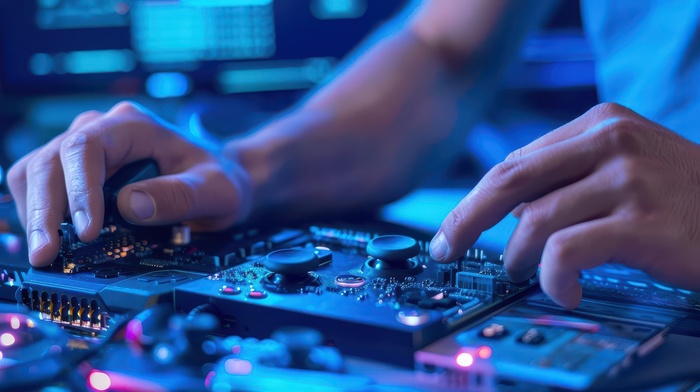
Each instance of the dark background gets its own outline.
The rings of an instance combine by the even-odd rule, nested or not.
[[[31,0],[0,0],[0,183],[4,186],[4,174],[11,163],[65,129],[76,115],[89,109],[106,110],[121,99],[138,101],[166,119],[196,134],[201,127],[220,140],[257,126],[294,103],[324,78],[357,44],[405,7],[408,0]],[[582,33],[578,1],[561,2],[540,30],[531,32],[503,81],[493,105],[470,139],[465,141],[465,152],[433,186],[469,186],[491,165],[499,161],[512,147],[512,139],[524,142],[580,114],[596,102],[592,56]],[[220,81],[230,70],[259,78],[262,82],[231,86]],[[148,49],[163,47],[168,37],[178,40],[171,54]],[[207,49],[186,47],[201,45],[203,35]]]

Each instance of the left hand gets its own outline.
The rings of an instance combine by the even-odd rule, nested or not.
[[[581,302],[582,288],[578,280],[580,271],[608,262],[618,262],[644,271],[657,279],[688,289],[700,290],[700,146],[617,104],[600,104],[582,116],[510,154],[506,160],[493,168],[445,219],[431,244],[431,252],[438,261],[451,262],[462,256],[482,232],[495,224],[512,210],[520,220],[506,247],[504,261],[509,277],[514,281],[524,281],[535,273],[541,260],[540,283],[542,288],[554,301],[567,308],[575,308]]]

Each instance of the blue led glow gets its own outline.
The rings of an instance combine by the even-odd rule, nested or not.
[[[111,380],[108,374],[98,371],[94,371],[89,374],[88,380],[88,385],[93,389],[99,391],[105,391],[109,389],[111,385]]]
[[[246,63],[233,65],[219,74],[218,79],[222,93],[234,93],[260,91],[300,89],[308,88],[324,81],[333,69],[335,59],[329,58],[311,58],[304,60],[269,61],[264,62]]]
[[[207,7],[224,7],[239,6],[237,7],[246,6],[257,6],[272,5],[273,0],[180,0],[181,4],[186,6]]]
[[[42,29],[71,29],[97,27],[125,26],[129,23],[128,13],[130,9],[129,3],[134,0],[105,0],[77,1],[55,0],[36,0],[37,11],[35,22],[38,27]]]
[[[197,61],[266,58],[271,57],[276,49],[274,22],[274,13],[272,0],[184,0],[177,2],[139,2],[134,4],[132,16],[132,33],[133,45],[143,62],[156,64],[175,63],[185,66],[193,66]]]
[[[30,61],[29,68],[33,74],[41,76],[50,74],[53,71],[54,63],[52,56],[46,53],[37,53],[31,56]]]
[[[367,6],[367,0],[312,0],[310,4],[311,13],[318,19],[344,19],[359,18],[366,12]]]
[[[155,98],[161,98],[180,97],[185,95],[190,91],[191,87],[190,81],[187,76],[181,73],[171,72],[165,73],[157,73],[150,75],[146,81],[146,90],[149,95]]]
[[[153,353],[154,358],[158,363],[165,364],[170,363],[173,358],[173,353],[172,349],[169,345],[161,344],[154,348]]]
[[[665,286],[658,283],[654,283],[653,285],[658,288],[665,291],[673,291],[675,290],[671,287]]]
[[[1,335],[0,336],[0,345],[7,347],[13,345],[16,341],[15,336],[9,333],[5,333]]]
[[[63,70],[67,73],[77,74],[100,73],[127,72],[134,70],[136,66],[136,59],[134,53],[130,50],[105,50],[83,51],[77,51],[66,53],[65,56],[61,56],[63,60]]]

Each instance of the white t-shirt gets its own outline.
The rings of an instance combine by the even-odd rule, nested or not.
[[[616,102],[631,108],[640,114],[696,142],[700,142],[700,0],[582,0],[581,6],[584,28],[596,58],[596,79],[600,100]]]

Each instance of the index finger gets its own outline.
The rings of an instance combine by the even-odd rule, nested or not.
[[[474,242],[483,231],[494,225],[521,203],[528,202],[548,193],[557,188],[579,179],[591,171],[605,147],[598,144],[584,141],[588,133],[594,133],[615,127],[619,119],[639,117],[632,111],[615,103],[603,103],[596,106],[578,118],[509,155],[506,160],[492,169],[444,220],[430,247],[431,256],[436,260],[442,262],[450,262],[459,258]],[[618,147],[613,143],[611,148]]]
[[[465,253],[483,231],[496,224],[516,206],[523,202],[531,201],[564,185],[578,180],[591,173],[600,160],[601,150],[596,143],[592,143],[586,135],[579,135],[568,140],[545,147],[521,157],[505,161],[491,169],[474,188],[446,217],[431,244],[430,251],[433,258],[441,262],[455,261]]]
[[[124,164],[152,156],[159,162],[158,150],[154,147],[158,145],[163,153],[174,151],[169,134],[163,130],[144,113],[140,107],[132,103],[126,102],[117,105],[98,121],[87,124],[67,137],[61,145],[60,154],[65,176],[64,180],[70,212],[79,237],[85,243],[97,238],[102,228],[105,208],[102,188],[107,177]]]
[[[528,144],[510,153],[505,160],[509,160],[524,156],[540,149],[572,138],[597,125],[601,118],[607,118],[614,119],[618,117],[637,114],[631,110],[618,104],[612,103],[602,103],[595,106],[589,110],[583,115],[562,126],[547,133]]]

